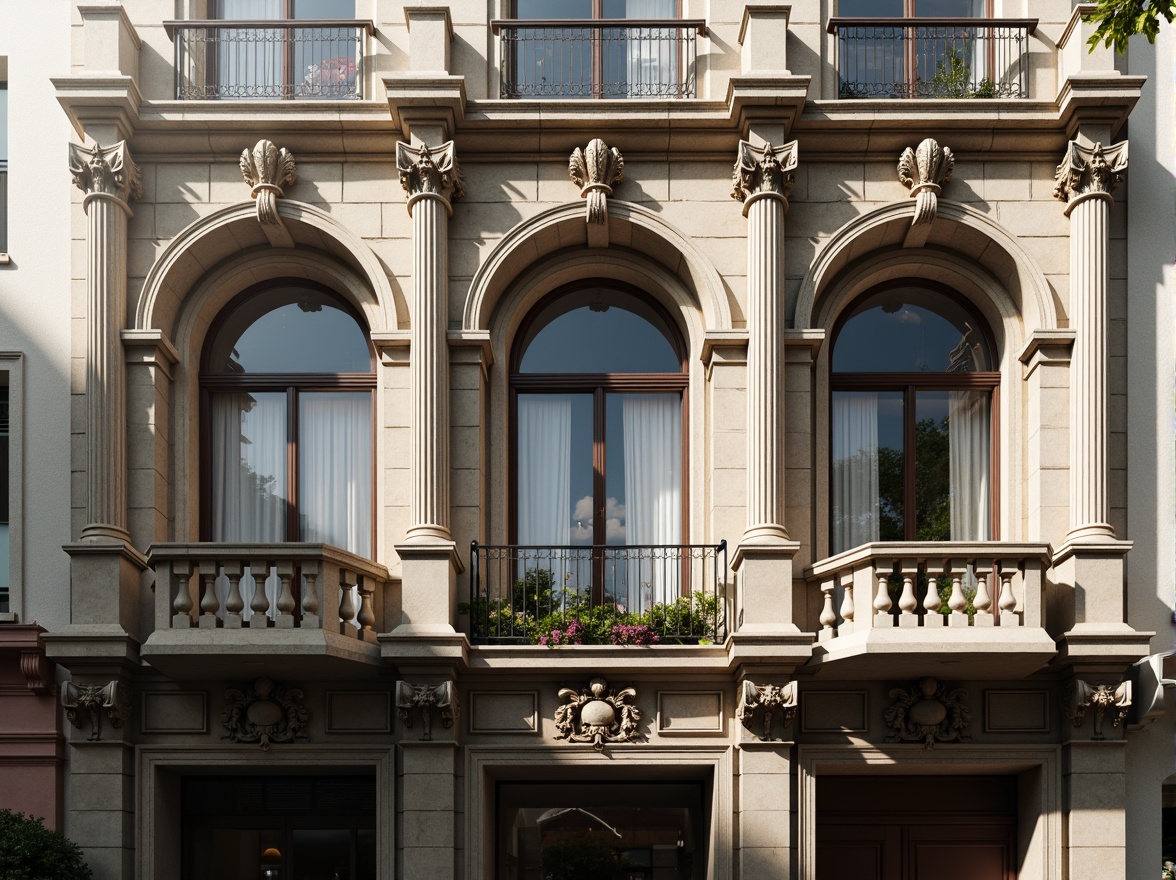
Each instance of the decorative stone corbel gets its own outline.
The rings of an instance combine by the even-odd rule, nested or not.
[[[1092,196],[1110,199],[1111,192],[1122,183],[1128,164],[1128,141],[1123,141],[1105,149],[1100,142],[1089,147],[1072,140],[1068,145],[1066,153],[1056,172],[1054,194],[1057,199],[1068,203],[1066,213],[1070,212],[1071,206],[1083,196]]]
[[[769,142],[759,148],[746,141],[740,141],[737,158],[733,168],[732,178],[733,188],[731,197],[744,203],[743,214],[747,217],[750,206],[759,198],[772,197],[782,200],[786,210],[787,206],[787,195],[794,183],[794,171],[798,163],[797,142],[793,141],[780,147],[775,147]]]
[[[569,178],[581,189],[581,197],[586,199],[586,221],[588,225],[589,246],[608,246],[608,226],[607,197],[613,195],[612,187],[623,181],[624,160],[618,148],[610,148],[600,138],[593,138],[582,151],[578,146],[569,157]]]
[[[889,696],[893,703],[885,710],[884,721],[895,732],[886,736],[889,741],[922,742],[928,750],[937,742],[963,741],[964,733],[970,723],[970,711],[963,701],[969,693],[963,688],[950,690],[931,677],[921,679],[911,687],[891,689]]]
[[[1104,740],[1103,725],[1107,712],[1111,714],[1113,728],[1118,728],[1125,720],[1132,704],[1132,688],[1130,680],[1124,681],[1118,685],[1106,684],[1091,685],[1080,679],[1075,679],[1067,689],[1063,702],[1063,711],[1075,728],[1079,727],[1083,724],[1088,709],[1094,707],[1094,728],[1092,740]]]
[[[85,193],[84,205],[94,198],[112,198],[120,202],[123,210],[129,215],[128,203],[141,197],[142,187],[139,167],[131,158],[126,142],[122,141],[105,148],[96,143],[93,148],[71,143],[69,147],[69,166],[75,185]]]
[[[915,148],[906,148],[901,155],[898,165],[898,177],[900,182],[910,190],[910,196],[916,199],[915,211],[911,226],[912,233],[921,240],[903,246],[921,246],[926,240],[930,226],[935,218],[937,210],[937,198],[945,184],[950,181],[954,165],[954,156],[949,148],[940,146],[934,139],[926,138]],[[926,227],[917,231],[918,227]]]
[[[742,683],[737,711],[737,718],[748,730],[754,732],[753,724],[757,713],[762,715],[762,740],[769,741],[775,739],[772,734],[774,715],[779,712],[781,720],[781,727],[790,727],[793,722],[798,702],[797,687],[796,682],[790,682],[781,687],[773,685],[757,685],[748,679]]]
[[[400,680],[396,684],[396,703],[399,717],[406,728],[411,729],[413,725],[412,711],[419,710],[422,722],[420,740],[427,741],[432,740],[432,708],[438,709],[443,726],[448,729],[453,726],[459,713],[459,705],[454,682],[445,682],[437,686],[415,685]]]
[[[277,198],[285,196],[283,187],[292,185],[297,181],[296,164],[291,152],[284,148],[279,149],[270,140],[262,139],[252,148],[243,150],[240,157],[240,167],[245,182],[252,188],[251,194],[256,203],[257,218],[271,244],[276,247],[294,247],[294,242],[281,219],[277,207]]]
[[[227,732],[223,739],[237,743],[259,743],[263,750],[268,750],[271,743],[281,743],[307,739],[305,732],[309,718],[309,711],[302,705],[303,691],[284,687],[269,679],[259,678],[247,690],[231,689],[225,691],[226,706],[222,713],[222,722]]]
[[[118,681],[111,681],[106,686],[94,685],[79,686],[70,681],[65,683],[62,692],[62,704],[66,711],[66,717],[76,728],[81,729],[83,715],[88,716],[91,728],[89,741],[100,741],[100,716],[104,711],[112,727],[119,729],[130,716],[131,706],[131,691],[126,685]]]
[[[609,688],[605,679],[597,677],[590,681],[588,687],[577,691],[570,688],[559,689],[558,696],[562,702],[555,711],[556,739],[566,739],[572,742],[591,743],[594,750],[601,752],[607,743],[634,742],[639,739],[638,726],[641,717],[639,709],[628,701],[637,697],[634,688],[615,690]]]

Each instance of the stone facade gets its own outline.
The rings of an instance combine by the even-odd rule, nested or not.
[[[506,0],[419,6],[357,0],[341,44],[277,94],[245,100],[184,90],[228,88],[227,55],[192,54],[214,4],[131,0],[70,7],[68,19],[6,9],[0,39],[9,88],[8,262],[0,266],[0,364],[20,441],[10,444],[11,583],[8,615],[0,623],[1,736],[0,804],[44,813],[82,846],[98,880],[296,874],[300,825],[332,813],[350,837],[349,877],[521,878],[590,816],[621,838],[633,877],[824,878],[866,844],[830,829],[885,827],[934,874],[939,857],[1025,880],[1146,876],[1158,870],[1162,782],[1176,770],[1162,662],[1173,608],[1172,229],[1172,86],[1155,80],[1171,34],[1120,59],[1085,46],[1090,29],[1066,1],[994,6],[996,18],[1017,19],[1025,48],[1017,95],[865,97],[848,90],[834,4],[679,3],[683,27],[645,26],[679,41],[658,76],[690,74],[684,97],[500,97],[507,72],[527,74]],[[534,395],[520,357],[558,297],[599,288],[593,312],[628,301],[679,348],[680,375],[592,379],[597,395],[681,393],[676,528],[668,574],[628,574],[629,599],[604,584],[606,566],[642,573],[652,554],[534,555],[520,525],[520,397]],[[214,539],[212,396],[238,386],[215,370],[214,345],[248,297],[281,284],[324,294],[364,330],[372,371],[329,381],[372,400],[366,552],[305,533],[294,512],[282,518],[299,540]],[[844,543],[835,523],[838,334],[865,296],[900,287],[934,292],[983,325],[989,401],[990,485],[983,534]],[[580,644],[570,618],[519,611],[544,570],[558,612],[554,568],[573,557],[597,607],[629,615],[637,586],[662,591],[662,616],[618,617],[611,644]],[[280,838],[244,837],[245,808],[216,820],[207,802],[244,803],[262,789]],[[677,815],[677,839],[610,825],[632,806]],[[850,808],[838,778],[851,776],[893,808]],[[285,70],[306,60],[272,28],[253,29],[282,48]],[[686,636],[666,621],[681,601],[691,611]],[[969,831],[948,841],[926,811]],[[287,806],[302,783],[314,789],[301,814]],[[305,393],[275,380],[248,393]]]

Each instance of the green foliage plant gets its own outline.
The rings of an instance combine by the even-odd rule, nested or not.
[[[1097,27],[1088,41],[1088,48],[1092,51],[1102,44],[1121,54],[1126,51],[1129,37],[1135,34],[1143,34],[1153,45],[1159,30],[1161,17],[1171,24],[1176,16],[1176,0],[1098,0],[1097,7],[1088,17],[1088,21],[1097,23]]]
[[[60,833],[47,829],[41,819],[8,810],[0,810],[0,877],[4,880],[88,880],[92,875],[79,847]]]
[[[544,847],[542,853],[542,876],[548,880],[622,880],[626,876],[624,863],[620,851],[598,835],[584,833]]]

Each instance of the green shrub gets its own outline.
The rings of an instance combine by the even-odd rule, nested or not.
[[[7,810],[0,810],[0,877],[4,880],[86,880],[91,877],[91,871],[84,861],[80,848],[60,833],[47,829],[39,819]]]

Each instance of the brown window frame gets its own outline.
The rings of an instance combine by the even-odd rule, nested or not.
[[[829,442],[830,457],[829,466],[832,471],[833,416],[832,395],[839,391],[898,391],[903,393],[903,541],[915,541],[917,526],[914,507],[918,476],[917,462],[915,458],[916,394],[920,391],[986,391],[990,392],[989,421],[990,434],[989,451],[990,494],[989,527],[990,541],[999,541],[1000,481],[1000,446],[999,394],[1001,375],[1000,371],[954,372],[836,372],[832,370],[833,358],[841,331],[861,303],[889,289],[917,287],[946,297],[964,309],[976,323],[991,358],[996,361],[997,348],[988,323],[967,298],[944,286],[919,279],[900,279],[873,287],[856,298],[843,309],[833,327],[830,355]],[[833,511],[830,505],[829,525],[832,536]]]

